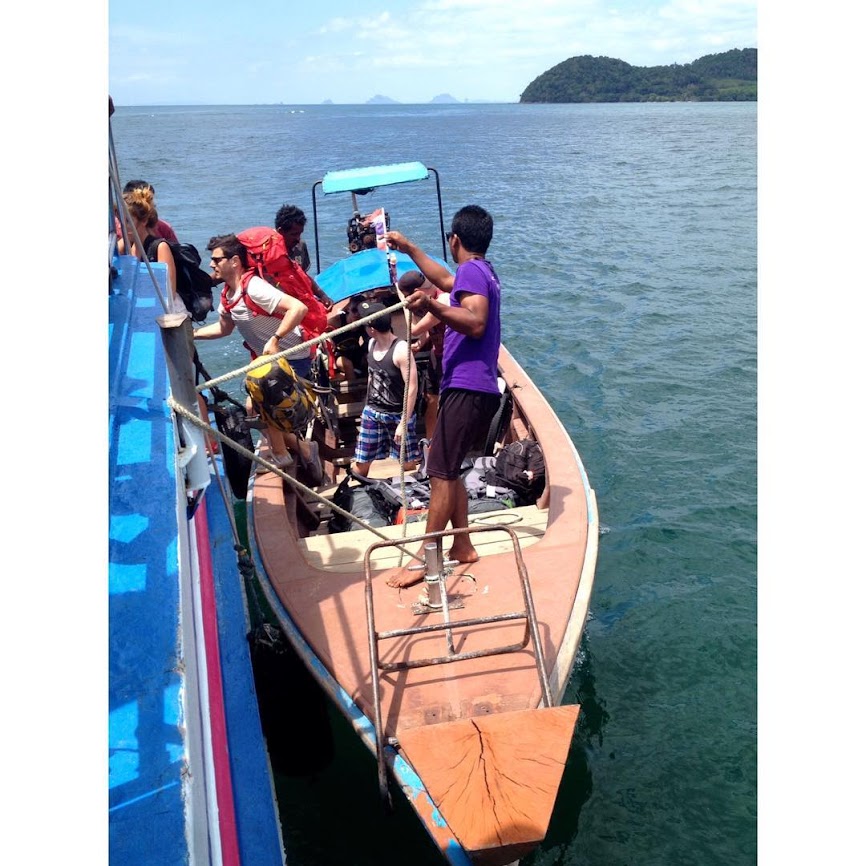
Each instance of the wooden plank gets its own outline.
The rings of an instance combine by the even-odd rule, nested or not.
[[[338,403],[336,406],[336,413],[337,417],[342,419],[356,416],[360,416],[365,404],[365,400],[359,400],[361,401],[346,403]]]
[[[397,732],[400,748],[421,778],[443,817],[474,862],[488,866],[507,863],[526,853],[545,837],[570,746],[579,709],[577,705],[570,705],[481,716],[453,722],[417,727]]]
[[[367,388],[367,376],[349,381],[343,380],[331,380],[330,385],[332,391],[338,398],[345,395],[349,395],[358,394],[365,395]]]
[[[354,564],[361,571],[365,552],[370,545],[380,540],[371,530],[360,529],[329,535],[315,535],[302,540],[301,544],[308,562],[315,567],[330,570],[345,570]],[[484,525],[491,525],[500,520],[514,530],[520,540],[521,550],[542,539],[547,523],[547,512],[538,509],[534,506],[523,506],[517,508],[477,515]],[[489,533],[473,535],[473,543],[481,556],[511,551],[513,546],[507,533]],[[387,547],[376,550],[371,558],[371,563],[375,569],[399,567],[402,554],[404,564],[407,558],[395,547]],[[381,527],[379,531],[389,538],[398,540],[403,538],[403,525]],[[406,526],[406,538],[423,534],[425,525],[423,521]],[[419,541],[407,541],[406,546],[411,550],[417,549]]]

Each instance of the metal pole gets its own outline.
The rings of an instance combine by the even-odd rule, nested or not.
[[[157,318],[164,349],[169,378],[171,395],[178,404],[192,414],[198,414],[198,394],[194,381],[192,322],[186,313],[168,313]],[[202,431],[181,417],[179,422],[182,435],[181,448],[178,458],[178,465],[185,469],[187,491],[203,490],[211,482],[204,437]]]
[[[315,188],[322,182],[317,180],[312,187],[312,200],[313,214],[314,236],[316,248],[316,268],[317,274],[321,272],[320,254],[319,250],[320,246],[318,231],[318,220]]]
[[[442,569],[441,542],[431,541],[424,544],[425,568],[425,580],[428,597],[427,603],[429,607],[437,609],[441,608],[443,604],[443,593],[440,581]]]
[[[440,183],[438,171],[434,167],[427,166],[427,169],[434,174],[435,178],[440,227],[440,237],[442,245],[443,254],[443,258],[447,263],[448,259],[448,252],[445,238],[444,219],[442,205],[442,200]]]

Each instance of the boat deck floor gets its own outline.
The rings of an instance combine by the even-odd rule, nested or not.
[[[371,671],[365,593],[364,552],[381,539],[368,529],[298,538],[290,529],[280,480],[269,474],[256,480],[254,502],[256,532],[270,539],[260,550],[274,589],[322,663],[335,674],[353,700],[371,713]],[[392,736],[401,729],[490,713],[537,707],[542,695],[532,644],[518,651],[457,662],[461,675],[455,679],[453,665],[434,665],[400,672],[379,674],[386,727]],[[572,544],[543,544],[549,512],[534,505],[477,515],[477,527],[504,523],[518,538],[540,621],[548,623],[541,631],[542,650],[549,657],[557,654],[572,602],[576,577],[562,578],[580,567]],[[456,565],[447,580],[448,594],[454,606],[449,615],[452,622],[523,612],[526,608],[510,534],[501,530],[472,533],[472,540],[481,557],[477,563]],[[444,622],[441,612],[417,611],[425,592],[423,582],[403,589],[387,585],[393,576],[404,576],[413,559],[394,545],[371,551],[371,584],[377,634]],[[520,644],[526,634],[525,620],[496,622],[483,626],[453,630],[456,652],[472,653]],[[444,631],[378,640],[380,660],[387,663],[426,660],[448,654]],[[407,525],[407,550],[420,551],[424,522]],[[383,527],[378,531],[397,542],[403,537],[403,525]],[[532,553],[536,546],[545,550],[536,558]]]

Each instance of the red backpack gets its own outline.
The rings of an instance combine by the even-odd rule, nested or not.
[[[253,227],[236,235],[246,249],[250,265],[255,273],[280,290],[296,298],[306,305],[308,310],[301,323],[301,332],[305,342],[323,333],[327,327],[327,311],[313,293],[311,280],[301,267],[289,257],[283,237],[276,230],[265,227]],[[245,304],[254,315],[267,314],[264,310],[253,302],[245,291],[250,278],[245,275],[242,285]]]

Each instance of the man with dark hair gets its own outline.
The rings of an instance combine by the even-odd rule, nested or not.
[[[303,343],[299,326],[308,309],[299,299],[276,288],[249,269],[247,249],[235,234],[212,237],[206,248],[213,253],[210,263],[217,282],[224,282],[218,312],[218,321],[193,331],[194,340],[219,339],[229,335],[237,328],[253,357],[277,354]],[[297,455],[314,483],[320,483],[322,476],[317,444],[293,433],[284,433],[277,428],[267,427],[268,438],[275,461],[282,468],[288,464],[287,446]],[[302,350],[285,357],[299,377],[308,378],[310,374],[309,352]]]
[[[284,204],[277,212],[275,218],[275,228],[284,238],[289,256],[299,264],[305,272],[309,270],[311,262],[306,242],[301,238],[306,222],[306,217],[303,211],[295,205]]]
[[[290,258],[299,264],[304,271],[308,273],[311,263],[309,253],[306,242],[301,238],[306,222],[306,217],[303,211],[295,205],[284,204],[277,212],[275,218],[275,228],[283,238]],[[314,296],[329,310],[333,307],[333,303],[330,299],[318,286],[315,280],[310,277]]]
[[[195,339],[217,339],[228,335],[237,327],[254,357],[284,351],[303,343],[299,325],[307,311],[306,306],[295,297],[278,289],[257,275],[249,268],[248,251],[234,234],[212,237],[206,248],[212,252],[211,265],[212,271],[224,284],[220,300],[218,322],[194,331]],[[295,356],[290,354],[287,358],[300,377],[308,378],[310,373],[309,352],[303,350]]]
[[[457,211],[452,220],[451,231],[446,234],[452,258],[457,265],[456,273],[452,274],[399,232],[393,231],[386,235],[389,245],[409,255],[423,275],[441,290],[450,293],[449,305],[440,304],[422,290],[415,291],[407,300],[412,313],[423,315],[430,313],[445,324],[445,330],[439,411],[425,469],[431,479],[431,495],[426,532],[443,531],[449,522],[454,529],[468,527],[468,499],[460,474],[462,462],[469,451],[482,445],[500,402],[497,367],[500,342],[500,309],[501,289],[498,277],[486,256],[493,232],[493,219],[484,208],[469,204]],[[465,563],[477,562],[478,554],[467,534],[455,535],[448,558]],[[422,579],[420,572],[408,572],[390,579],[389,584],[396,587],[408,586]]]
[[[415,431],[415,405],[417,394],[417,366],[410,362],[408,343],[393,334],[390,315],[386,314],[374,319],[365,326],[370,337],[368,349],[368,385],[367,400],[362,412],[354,459],[354,468],[359,474],[367,476],[373,460],[387,458],[400,459],[401,441],[405,439],[405,461],[402,468],[409,471],[415,468],[420,457],[420,452]],[[365,318],[387,309],[383,304],[364,301],[358,305],[359,318]]]

